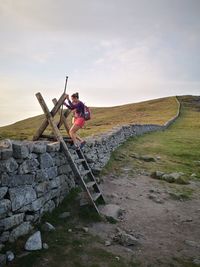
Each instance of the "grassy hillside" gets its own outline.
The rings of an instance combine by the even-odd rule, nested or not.
[[[107,131],[111,129],[117,125],[123,125],[131,123],[135,123],[144,124],[149,123],[158,124],[162,125],[176,114],[177,110],[177,103],[175,97],[168,97],[166,98],[157,99],[138,103],[112,107],[91,108],[92,114],[92,120],[88,121],[85,127],[80,133],[82,136],[86,136],[99,134]],[[0,127],[0,139],[8,138],[15,139],[31,139],[32,137],[44,118],[44,115],[37,116],[20,121],[8,126]],[[64,129],[61,130],[64,135],[66,134]]]
[[[188,178],[194,172],[200,179],[200,97],[185,96],[179,97],[179,101],[182,103],[180,116],[173,125],[170,126],[167,131],[150,133],[139,137],[130,138],[127,142],[113,153],[113,157],[110,161],[107,167],[107,171],[110,172],[118,171],[123,164],[134,166],[135,169],[139,168],[149,172],[157,170],[167,172],[184,172]],[[161,158],[155,162],[145,162],[131,157],[132,154],[137,152],[140,155],[150,155],[155,157],[159,156]],[[120,163],[116,159],[123,153],[124,158]]]

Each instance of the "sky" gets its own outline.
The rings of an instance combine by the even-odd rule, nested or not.
[[[78,91],[80,95],[80,99],[89,106],[111,106],[137,102],[166,96],[192,94],[200,95],[200,0],[47,0],[0,0],[0,126],[6,125],[28,117],[34,116],[43,113],[35,96],[36,92],[41,92],[49,108],[53,107],[51,99],[60,97],[64,90],[65,76],[69,76],[67,87],[67,93],[71,94]]]

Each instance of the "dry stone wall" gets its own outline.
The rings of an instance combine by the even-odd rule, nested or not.
[[[27,234],[33,227],[34,223],[38,222],[45,212],[50,212],[61,203],[70,190],[76,186],[74,175],[66,158],[60,149],[60,143],[17,141],[5,140],[0,147],[0,244],[8,241],[13,242],[21,236]],[[94,173],[98,172],[103,168],[110,158],[111,152],[124,142],[131,136],[137,136],[149,132],[161,130],[165,130],[169,125],[175,121],[179,114],[179,108],[177,115],[169,121],[164,126],[154,125],[128,125],[115,128],[111,131],[98,137],[90,138],[87,139],[87,144],[84,148],[84,152],[90,166]],[[75,151],[73,157],[77,157]]]
[[[19,236],[27,234],[32,228],[33,223],[39,221],[44,212],[51,212],[65,197],[68,193],[75,185],[74,176],[70,167],[64,155],[60,151],[60,144],[58,143],[15,141],[5,140],[0,155],[0,173],[1,177],[0,182],[0,244],[7,241],[14,242]]]

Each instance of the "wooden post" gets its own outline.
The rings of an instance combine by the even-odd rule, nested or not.
[[[93,200],[89,190],[84,180],[81,175],[80,171],[74,162],[72,156],[71,158],[70,153],[66,144],[55,122],[53,117],[48,108],[41,94],[42,93],[37,93],[36,96],[44,112],[49,123],[52,128],[54,134],[56,138],[60,143],[64,153],[67,158],[74,173],[76,178],[78,178],[81,180],[86,191],[97,212],[100,214],[98,209],[94,201]]]
[[[61,119],[57,125],[57,126],[59,130],[63,123],[64,125],[64,126],[68,134],[69,134],[69,130],[70,128],[66,120],[67,120],[67,118],[69,115],[71,111],[69,110],[65,111],[67,112],[67,116],[64,116],[63,111],[62,114],[59,108],[59,114],[61,114]],[[58,101],[57,100],[55,97],[52,101],[54,105],[56,105]]]
[[[37,131],[33,137],[33,141],[34,141],[38,140],[47,127],[49,123],[47,119],[48,118],[45,118],[40,127]],[[60,108],[66,98],[66,94],[63,93],[62,95],[55,106],[53,108],[51,112],[52,117],[54,117]],[[36,96],[38,98],[40,94],[41,93],[37,93]]]

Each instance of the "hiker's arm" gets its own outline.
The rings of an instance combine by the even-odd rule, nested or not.
[[[64,102],[63,104],[69,109],[72,110],[73,108],[69,105]]]
[[[71,108],[72,109],[76,109],[79,105],[79,103],[75,104],[73,104],[69,99],[68,101],[69,105]]]

